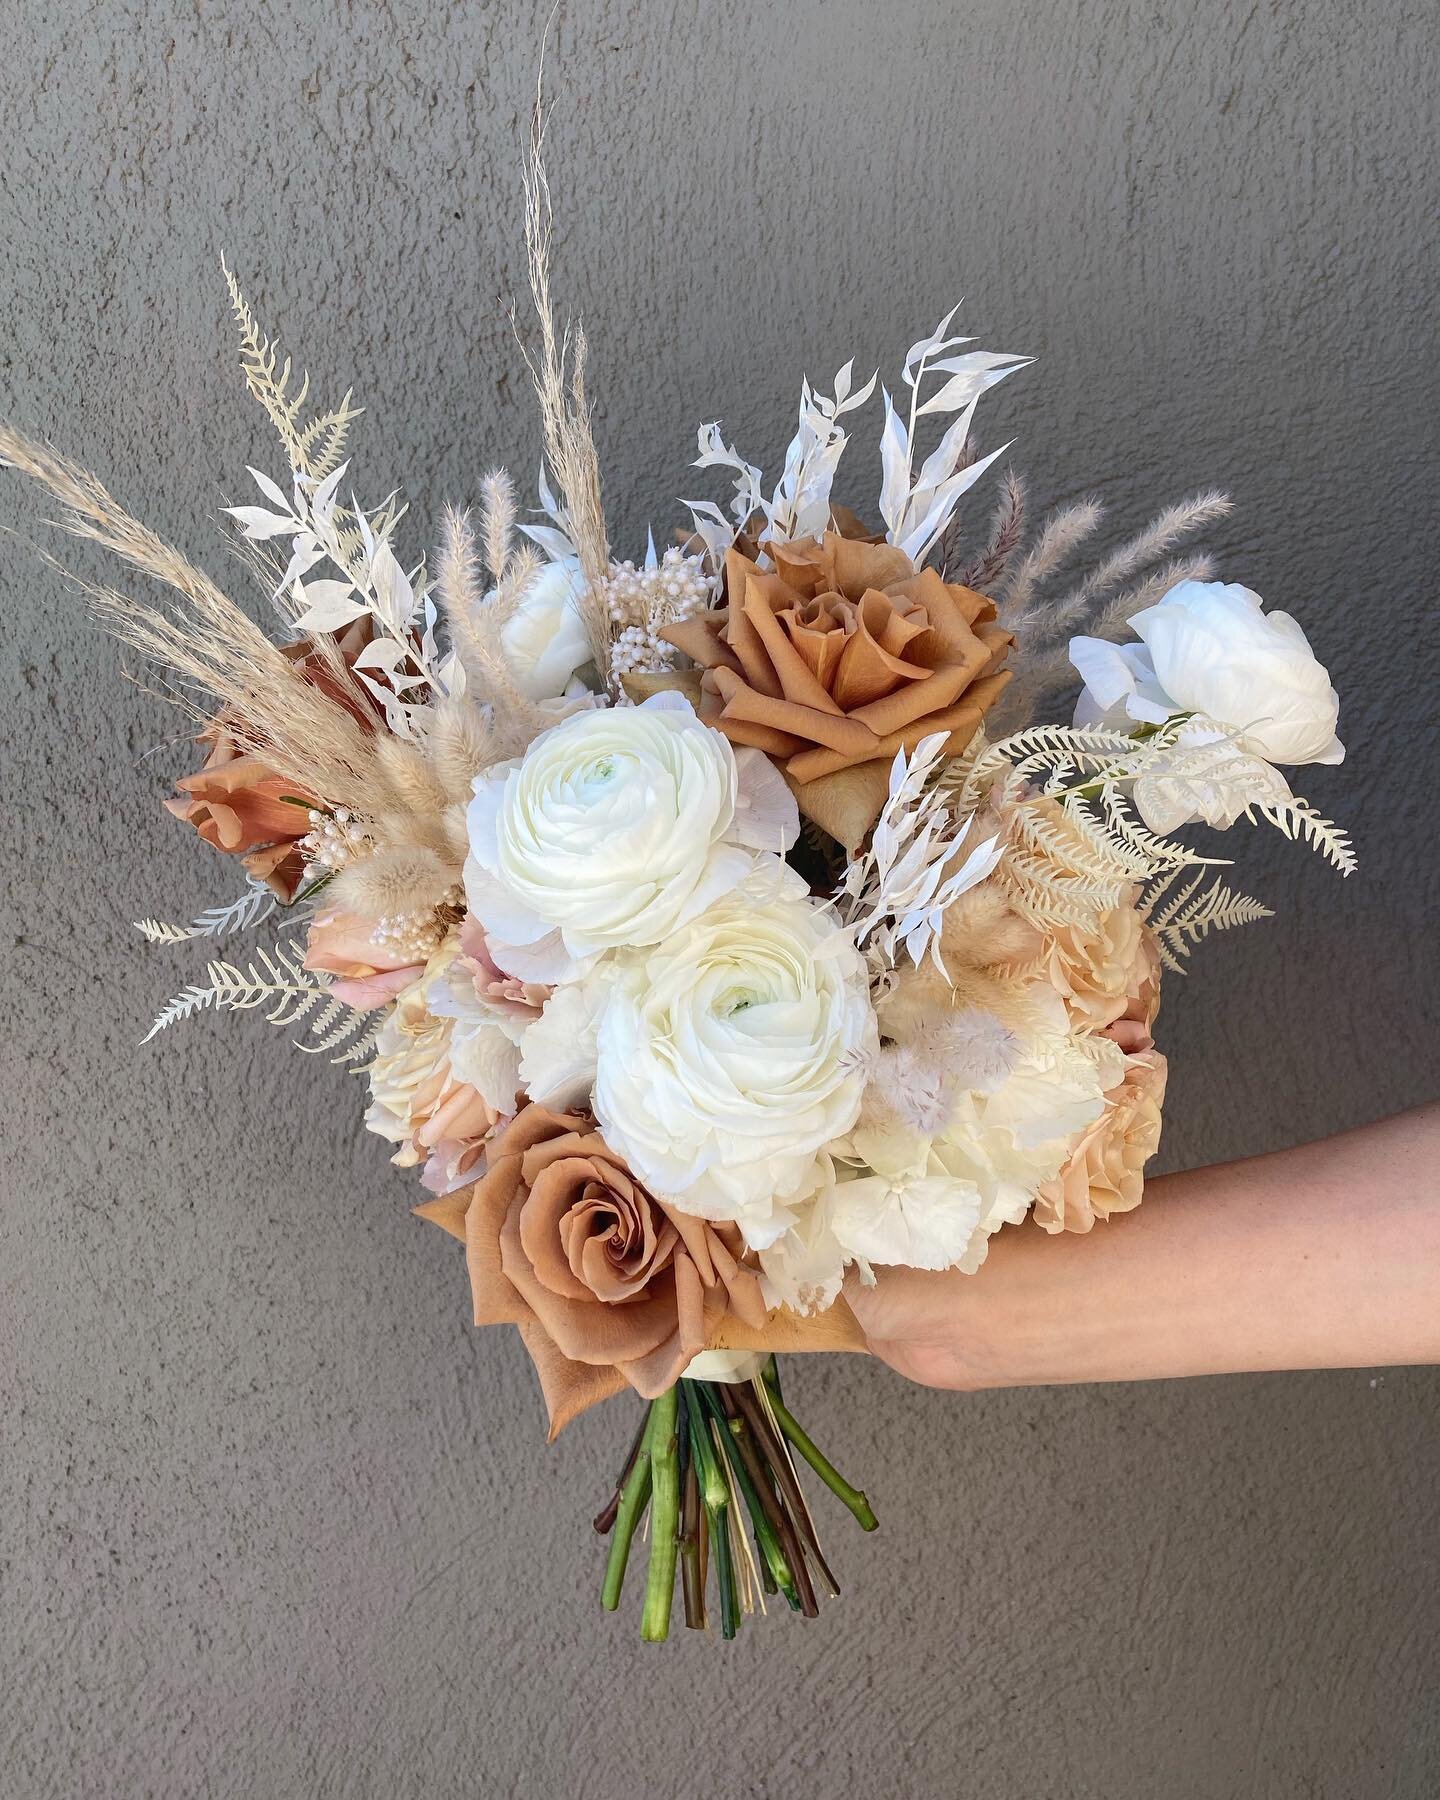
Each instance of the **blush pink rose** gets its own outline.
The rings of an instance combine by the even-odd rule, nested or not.
[[[310,927],[304,964],[305,969],[335,975],[331,990],[335,997],[358,1010],[372,1011],[386,1004],[424,975],[425,963],[406,962],[373,941],[371,923],[356,915],[333,910],[317,917]]]

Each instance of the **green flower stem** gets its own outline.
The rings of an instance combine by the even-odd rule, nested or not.
[[[672,1387],[652,1404],[649,1455],[652,1480],[651,1543],[642,1621],[641,1637],[646,1642],[664,1641],[668,1635],[676,1565],[680,1492],[677,1424],[679,1396],[678,1387]]]
[[[723,1402],[727,1414],[729,1431],[762,1504],[768,1521],[778,1540],[786,1562],[793,1576],[799,1610],[807,1617],[817,1616],[818,1608],[803,1548],[783,1491],[777,1492],[759,1440],[744,1404],[751,1396],[739,1385],[726,1385],[723,1390]]]
[[[729,1489],[719,1464],[713,1442],[710,1437],[703,1401],[695,1390],[698,1385],[687,1381],[684,1385],[687,1401],[687,1418],[692,1453],[700,1483],[705,1506],[712,1511],[722,1511],[729,1506]]]
[[[633,1469],[643,1446],[648,1425],[649,1411],[648,1406],[643,1414],[610,1499],[593,1520],[593,1527],[598,1534],[606,1535],[614,1526],[625,1484]]]
[[[606,1565],[601,1602],[603,1609],[613,1611],[618,1608],[631,1543],[650,1496],[652,1481],[652,1448],[655,1410],[653,1404],[647,1413],[643,1437],[637,1454],[622,1487]]]
[[[685,1466],[681,1487],[681,1530],[679,1546],[686,1627],[692,1629],[703,1629],[706,1623],[704,1577],[701,1559],[702,1511],[698,1478],[693,1460],[688,1455],[688,1434],[680,1440]]]
[[[823,1555],[800,1488],[783,1443],[771,1421],[758,1385],[737,1385],[731,1390],[736,1405],[742,1414],[761,1458],[770,1471],[793,1528],[797,1541],[795,1548],[802,1556],[807,1549],[832,1596],[838,1597],[840,1588]]]
[[[800,1610],[800,1599],[795,1580],[771,1515],[776,1511],[774,1496],[757,1489],[719,1397],[722,1390],[713,1384],[698,1384],[701,1388],[707,1408],[717,1425],[719,1439],[750,1514],[753,1534],[761,1556],[762,1579],[771,1590],[782,1592],[793,1610]]]
[[[825,1484],[851,1512],[863,1530],[872,1531],[878,1528],[878,1521],[865,1494],[846,1481],[817,1447],[787,1408],[780,1394],[778,1381],[771,1378],[767,1370],[766,1377],[772,1411],[785,1437]]]
[[[716,1568],[720,1599],[722,1639],[731,1640],[738,1634],[741,1618],[738,1595],[735,1584],[728,1521],[728,1510],[710,1507],[707,1503],[706,1511]]]

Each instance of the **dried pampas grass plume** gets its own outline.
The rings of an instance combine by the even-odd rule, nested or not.
[[[585,585],[578,601],[597,670],[609,670],[612,627],[603,595],[610,562],[609,540],[604,517],[599,459],[594,441],[587,385],[587,343],[583,326],[558,330],[550,287],[554,229],[553,207],[543,154],[546,125],[542,59],[523,174],[528,277],[539,331],[538,348],[519,343],[537,394],[548,465],[559,492],[564,527],[576,550]]]
[[[239,746],[253,751],[302,792],[364,812],[374,784],[375,740],[350,713],[302,676],[293,663],[208,576],[123,509],[91,472],[10,427],[0,424],[0,464],[27,476],[57,498],[65,510],[59,525],[73,536],[96,543],[180,596],[171,614],[107,587],[96,587],[72,575],[101,622],[116,637],[180,680],[181,690],[169,689],[165,697],[200,719],[206,714],[183,689],[199,690],[225,709],[227,727]]]

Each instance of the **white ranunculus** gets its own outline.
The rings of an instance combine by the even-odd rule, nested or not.
[[[1239,749],[1275,764],[1339,763],[1345,752],[1336,734],[1338,698],[1324,667],[1317,661],[1301,626],[1286,612],[1263,612],[1260,596],[1240,585],[1190,581],[1180,582],[1155,605],[1139,612],[1129,621],[1146,649],[1143,661],[1134,647],[1116,653],[1131,660],[1135,686],[1126,706],[1131,718],[1154,717],[1138,706],[1168,700],[1170,709],[1196,713],[1236,732]],[[1096,661],[1095,640],[1075,639],[1084,656]],[[1092,672],[1076,661],[1093,689]]]
[[[599,1018],[595,1108],[607,1140],[656,1194],[703,1218],[737,1221],[748,1243],[758,1249],[772,1243],[791,1223],[790,1203],[816,1183],[816,1153],[855,1123],[865,1080],[859,1064],[879,1043],[864,963],[848,933],[810,897],[805,883],[776,858],[764,858],[749,879],[652,950],[619,958],[605,994]]]
[[[787,809],[768,788],[759,809],[741,807],[737,760],[726,738],[700,721],[686,698],[664,692],[638,705],[579,712],[536,738],[522,760],[478,776],[468,814],[470,853],[464,873],[469,907],[487,930],[498,966],[529,978],[549,982],[573,977],[587,959],[607,950],[659,944],[743,880],[756,863],[750,844],[757,818],[763,819],[772,850],[785,849],[798,833],[798,815],[789,793]]]
[[[578,601],[584,585],[578,566],[558,561],[544,564],[521,596],[500,634],[501,646],[517,686],[530,699],[541,701],[562,697],[571,691],[582,669],[592,661],[592,651]]]

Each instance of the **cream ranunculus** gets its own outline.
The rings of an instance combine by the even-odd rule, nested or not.
[[[501,646],[517,686],[528,697],[539,702],[580,691],[579,674],[592,660],[592,650],[577,600],[584,582],[576,565],[558,561],[545,564],[527,587],[501,631]]]
[[[855,1123],[865,1082],[861,1064],[878,1043],[865,966],[849,935],[810,897],[805,883],[775,858],[768,858],[744,884],[650,952],[620,958],[605,992],[598,1025],[594,1105],[608,1139],[655,1193],[704,1218],[738,1221],[749,1243],[759,1250],[775,1240],[792,1221],[788,1204],[816,1185],[816,1153]]]
[[[682,695],[663,692],[640,705],[579,712],[536,738],[522,760],[478,777],[468,815],[470,853],[464,874],[470,911],[484,924],[497,965],[516,975],[549,982],[574,977],[577,963],[607,950],[659,944],[744,880],[755,863],[753,827],[762,816],[772,851],[786,849],[799,830],[794,800],[783,790],[777,803],[772,781],[763,790],[770,805],[760,813],[742,806],[738,762],[726,739],[702,723]]]
[[[1136,614],[1129,622],[1148,649],[1156,683],[1179,709],[1197,713],[1237,731],[1241,749],[1275,764],[1339,763],[1345,752],[1336,734],[1338,697],[1299,624],[1285,612],[1264,613],[1259,595],[1239,585],[1185,581],[1169,591],[1159,603]]]

